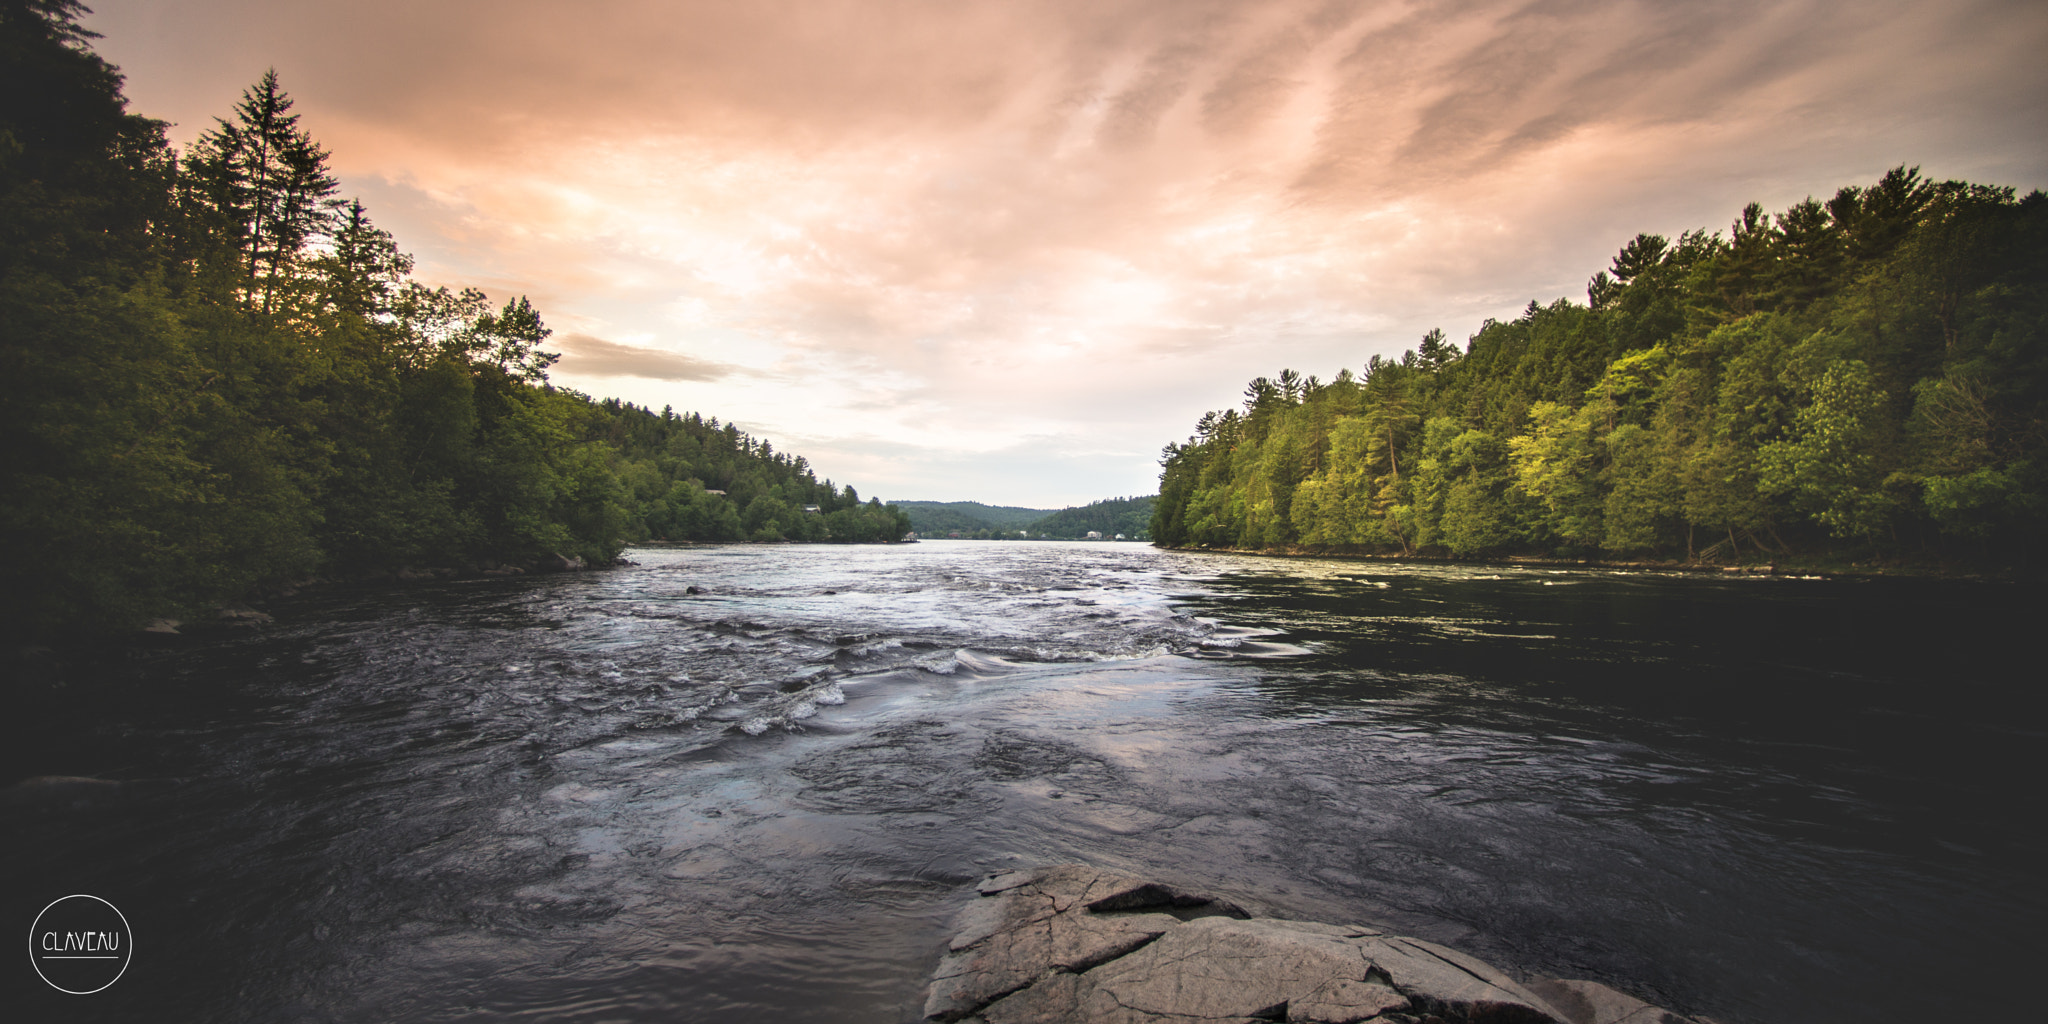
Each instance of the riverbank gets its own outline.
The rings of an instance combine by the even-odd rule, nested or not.
[[[1164,550],[1195,554],[1213,553],[1264,558],[1297,559],[1325,559],[1402,564],[1463,566],[1502,566],[1674,572],[1707,575],[1765,575],[1826,578],[1897,577],[1966,581],[1973,580],[2010,582],[2041,578],[2039,573],[2027,573],[2010,567],[1999,572],[1945,562],[1899,560],[1779,557],[1761,561],[1720,562],[1703,560],[1645,559],[1593,559],[1530,555],[1483,557],[1365,552],[1296,545],[1252,549],[1231,547],[1176,547],[1154,544]]]

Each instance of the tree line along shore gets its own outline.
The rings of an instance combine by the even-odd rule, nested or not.
[[[2038,574],[2048,496],[2048,197],[2007,187],[1931,180],[1902,165],[1876,181],[1770,214],[1752,202],[1727,231],[1635,236],[1590,282],[1586,302],[1532,303],[1513,321],[1487,321],[1462,349],[1434,330],[1398,359],[1375,357],[1327,382],[1291,371],[1249,382],[1241,406],[1203,415],[1188,440],[1166,446],[1152,536],[1165,547],[1468,558],[1514,556],[1615,561],[1856,563]]]
[[[496,302],[474,288],[431,287],[413,278],[413,262],[358,202],[342,199],[326,153],[302,126],[275,72],[267,74],[189,148],[171,146],[163,122],[129,112],[119,71],[93,52],[77,0],[0,1],[0,418],[8,442],[0,447],[0,632],[30,635],[125,628],[158,616],[192,615],[280,580],[424,567],[612,561],[624,544],[641,539],[895,541],[910,528],[903,513],[817,477],[805,462],[714,418],[599,400],[549,383],[548,327],[525,296]]]
[[[1045,539],[1070,540],[1094,538],[1148,541],[1155,495],[1099,499],[1082,506],[1071,506],[1061,509],[1039,509],[1010,506],[990,506],[977,502],[900,501],[893,504],[909,513],[913,528],[920,537],[989,540]]]

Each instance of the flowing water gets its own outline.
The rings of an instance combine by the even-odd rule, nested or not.
[[[1284,916],[1381,922],[1522,971],[1602,980],[1674,1008],[1737,1023],[1965,1019],[2019,1008],[2048,905],[2048,742],[2036,648],[2040,590],[2006,584],[1794,579],[1254,558],[1171,553],[1131,544],[929,542],[892,547],[742,546],[631,551],[636,567],[546,578],[466,581],[308,595],[283,604],[269,628],[140,652],[119,669],[37,695],[10,731],[12,776],[73,773],[128,781],[103,799],[7,803],[9,904],[23,923],[54,897],[92,892],[120,906],[136,935],[130,972],[99,996],[61,996],[25,980],[12,1004],[73,1019],[333,1020],[911,1021],[967,882],[995,869],[1073,861],[1164,875]]]

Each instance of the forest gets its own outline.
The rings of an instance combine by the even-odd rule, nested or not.
[[[894,503],[908,513],[912,526],[919,536],[983,540],[1052,539],[1067,540],[1084,539],[1089,532],[1097,532],[1112,540],[1119,534],[1130,540],[1149,540],[1153,496],[1100,499],[1087,505],[1056,510],[987,505],[971,501],[953,502],[907,501]]]
[[[768,441],[754,439],[731,424],[665,409],[659,414],[607,398],[597,408],[610,419],[604,439],[614,452],[613,472],[628,493],[633,514],[626,540],[714,541],[892,542],[912,530],[911,517],[900,507],[871,499],[864,505],[855,488],[817,480],[803,457],[775,451]]]
[[[431,287],[412,278],[413,262],[341,187],[273,71],[182,152],[167,141],[165,123],[129,112],[119,71],[93,52],[78,0],[0,0],[0,431],[0,536],[0,622],[10,634],[123,628],[155,616],[194,613],[278,580],[409,567],[528,563],[556,554],[602,564],[637,539],[895,541],[909,528],[903,513],[816,479],[806,463],[717,420],[602,401],[549,383],[548,328],[525,296],[496,302],[474,288]]]
[[[1082,539],[1090,532],[1100,533],[1103,538],[1113,539],[1120,535],[1131,540],[1150,540],[1150,528],[1156,499],[1152,496],[1101,499],[1084,506],[1072,507],[1055,512],[1033,523],[1030,528],[1032,533],[1058,539]]]
[[[1007,506],[992,506],[972,501],[939,502],[914,500],[894,502],[909,514],[913,529],[922,537],[945,537],[956,533],[968,539],[1002,539],[1015,538],[1032,523],[1048,515],[1053,510]]]
[[[1589,284],[1586,302],[1532,303],[1511,322],[1487,321],[1462,349],[1434,330],[1396,360],[1375,356],[1326,382],[1288,370],[1249,382],[1241,406],[1203,415],[1187,441],[1166,445],[1152,536],[1164,546],[1436,556],[1882,564],[2039,572],[2038,539],[2048,522],[2048,201],[2040,192],[1926,178],[1902,165],[1875,181],[1772,213],[1750,203],[1726,231],[1636,235]]]

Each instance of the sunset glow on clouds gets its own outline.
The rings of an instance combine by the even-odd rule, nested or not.
[[[1724,227],[1750,199],[1772,210],[1913,163],[1931,177],[2047,187],[2048,7],[2016,3],[1390,3],[1240,2],[915,3],[163,2],[97,0],[98,51],[125,69],[135,110],[176,122],[173,138],[189,142],[272,65],[352,194],[419,259],[422,279],[532,297],[556,333],[560,384],[730,420],[881,496],[1051,506],[1154,490],[1159,446],[1184,436],[1202,410],[1233,404],[1245,379],[1289,367],[1323,376],[1408,347],[1435,325],[1457,339],[1536,300],[1584,299],[1585,280],[1634,232]]]

